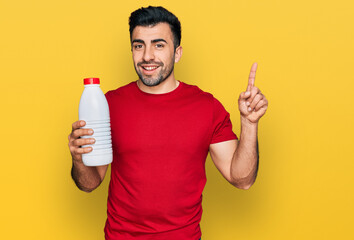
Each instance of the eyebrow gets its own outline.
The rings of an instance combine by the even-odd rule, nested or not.
[[[137,42],[140,43],[144,43],[144,41],[140,39],[135,39],[131,42],[133,43]]]
[[[161,42],[161,41],[166,43],[167,45],[167,41],[163,39],[155,39],[150,42],[152,43]]]
[[[151,40],[151,43],[161,42],[161,41],[166,43],[167,45],[167,41],[161,38],[159,39],[157,39]],[[136,42],[139,43],[144,43],[142,44],[146,43],[142,40],[140,39],[134,39],[133,41],[132,39],[132,44]]]

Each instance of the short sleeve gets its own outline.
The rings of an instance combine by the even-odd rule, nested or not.
[[[236,135],[232,130],[232,124],[230,119],[230,115],[225,109],[221,103],[215,98],[213,96],[213,122],[212,127],[213,131],[212,138],[210,144],[226,141],[236,139],[238,139]]]

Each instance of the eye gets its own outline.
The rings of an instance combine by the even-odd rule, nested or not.
[[[163,48],[165,46],[163,44],[159,43],[157,43],[156,46],[158,48]]]
[[[144,46],[141,44],[137,44],[133,46],[135,50],[136,49],[137,50],[142,48]]]

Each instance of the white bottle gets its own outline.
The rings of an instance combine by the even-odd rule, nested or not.
[[[104,94],[100,88],[100,82],[99,78],[84,78],[84,84],[85,88],[83,92],[80,100],[79,111],[79,120],[83,120],[87,123],[83,128],[87,129],[88,128],[93,129],[94,132],[93,135],[86,135],[81,138],[95,138],[95,144],[85,145],[81,147],[92,147],[92,151],[88,153],[82,154],[82,158],[84,165],[89,166],[95,166],[106,165],[112,162],[113,157],[112,154],[112,150],[111,133],[110,122],[109,107],[106,99]]]

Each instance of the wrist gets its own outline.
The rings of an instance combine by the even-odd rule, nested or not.
[[[257,128],[258,126],[258,121],[256,122],[252,122],[246,118],[242,116],[241,117],[241,127],[253,128]]]
[[[72,162],[74,166],[79,167],[84,166],[84,164],[82,160],[83,159],[78,159],[72,158]]]

